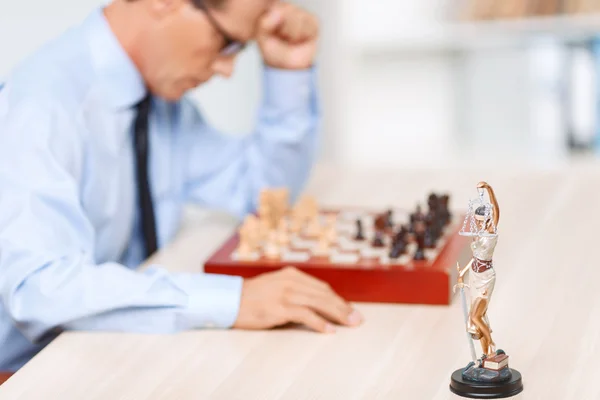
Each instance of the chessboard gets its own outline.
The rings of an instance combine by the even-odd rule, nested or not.
[[[287,203],[288,195],[286,189],[270,189],[262,192],[257,214],[247,216],[242,225],[204,264],[204,272],[251,277],[287,266],[293,266],[329,283],[336,292],[349,301],[393,303],[450,304],[456,277],[456,263],[462,259],[468,246],[464,237],[458,235],[464,219],[449,210],[449,196],[432,193],[426,198],[427,206],[418,205],[412,210],[389,208],[380,211],[353,207],[330,209],[320,208],[314,198],[305,195],[292,207]]]

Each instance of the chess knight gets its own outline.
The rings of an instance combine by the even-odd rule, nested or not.
[[[492,330],[487,313],[497,279],[493,263],[493,256],[498,240],[497,228],[500,216],[500,211],[495,193],[488,183],[480,182],[477,186],[479,197],[470,202],[468,211],[460,235],[473,238],[470,244],[472,257],[468,264],[462,268],[457,263],[458,277],[454,290],[460,289],[467,334],[471,351],[472,361],[463,369],[456,370],[452,377],[451,390],[457,394],[475,398],[488,398],[492,394],[495,398],[512,396],[522,391],[521,374],[508,366],[508,355],[502,350],[496,349],[496,345],[492,337]],[[479,340],[482,348],[482,356],[477,358],[472,340]],[[484,200],[486,191],[490,201]],[[468,273],[468,283],[465,283],[465,277]],[[470,306],[467,310],[467,302]]]

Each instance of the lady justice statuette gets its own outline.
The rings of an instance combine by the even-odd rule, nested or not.
[[[487,182],[480,182],[477,186],[479,196],[469,202],[469,207],[460,235],[473,238],[471,244],[472,257],[469,263],[462,268],[457,262],[458,276],[454,291],[459,288],[471,355],[471,360],[466,367],[454,371],[451,378],[450,391],[463,397],[488,399],[514,396],[523,390],[521,374],[508,366],[509,356],[502,350],[497,348],[492,336],[492,330],[487,313],[496,281],[496,275],[492,259],[498,240],[497,228],[500,216],[500,211],[494,191]],[[479,340],[482,351],[481,356],[477,357],[473,340]],[[490,201],[484,200],[486,191]],[[469,278],[465,284],[465,274]]]

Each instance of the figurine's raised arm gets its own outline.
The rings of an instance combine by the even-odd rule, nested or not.
[[[477,187],[480,189],[487,189],[491,204],[493,205],[493,211],[494,225],[487,228],[491,230],[498,227],[498,224],[500,215],[500,211],[496,197],[494,192],[491,186],[486,182],[480,182]]]

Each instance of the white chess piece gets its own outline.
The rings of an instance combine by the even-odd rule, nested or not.
[[[319,236],[321,234],[322,228],[319,217],[320,216],[316,215],[312,217],[311,218],[306,231],[306,235],[312,238]]]
[[[329,227],[324,227],[319,234],[319,236],[316,248],[314,250],[314,254],[320,256],[326,256],[329,252],[332,244],[331,240],[331,236],[329,232]]]
[[[291,214],[291,218],[290,225],[289,229],[291,233],[298,233],[302,230],[303,226],[303,223],[304,219],[301,207],[297,205],[292,209]]]
[[[248,220],[246,220],[239,230],[239,244],[237,248],[237,255],[239,259],[246,260],[251,258],[253,249],[252,244],[253,229],[252,222]]]
[[[334,214],[330,214],[327,218],[326,232],[325,233],[328,237],[329,242],[334,244],[337,240],[337,216]]]
[[[269,231],[267,241],[265,245],[264,251],[265,257],[271,259],[275,259],[280,257],[280,249],[277,238],[277,232],[274,230]]]
[[[288,245],[290,243],[290,239],[288,231],[288,224],[286,220],[285,219],[281,219],[278,226],[277,233],[277,240],[280,246],[284,247]]]

